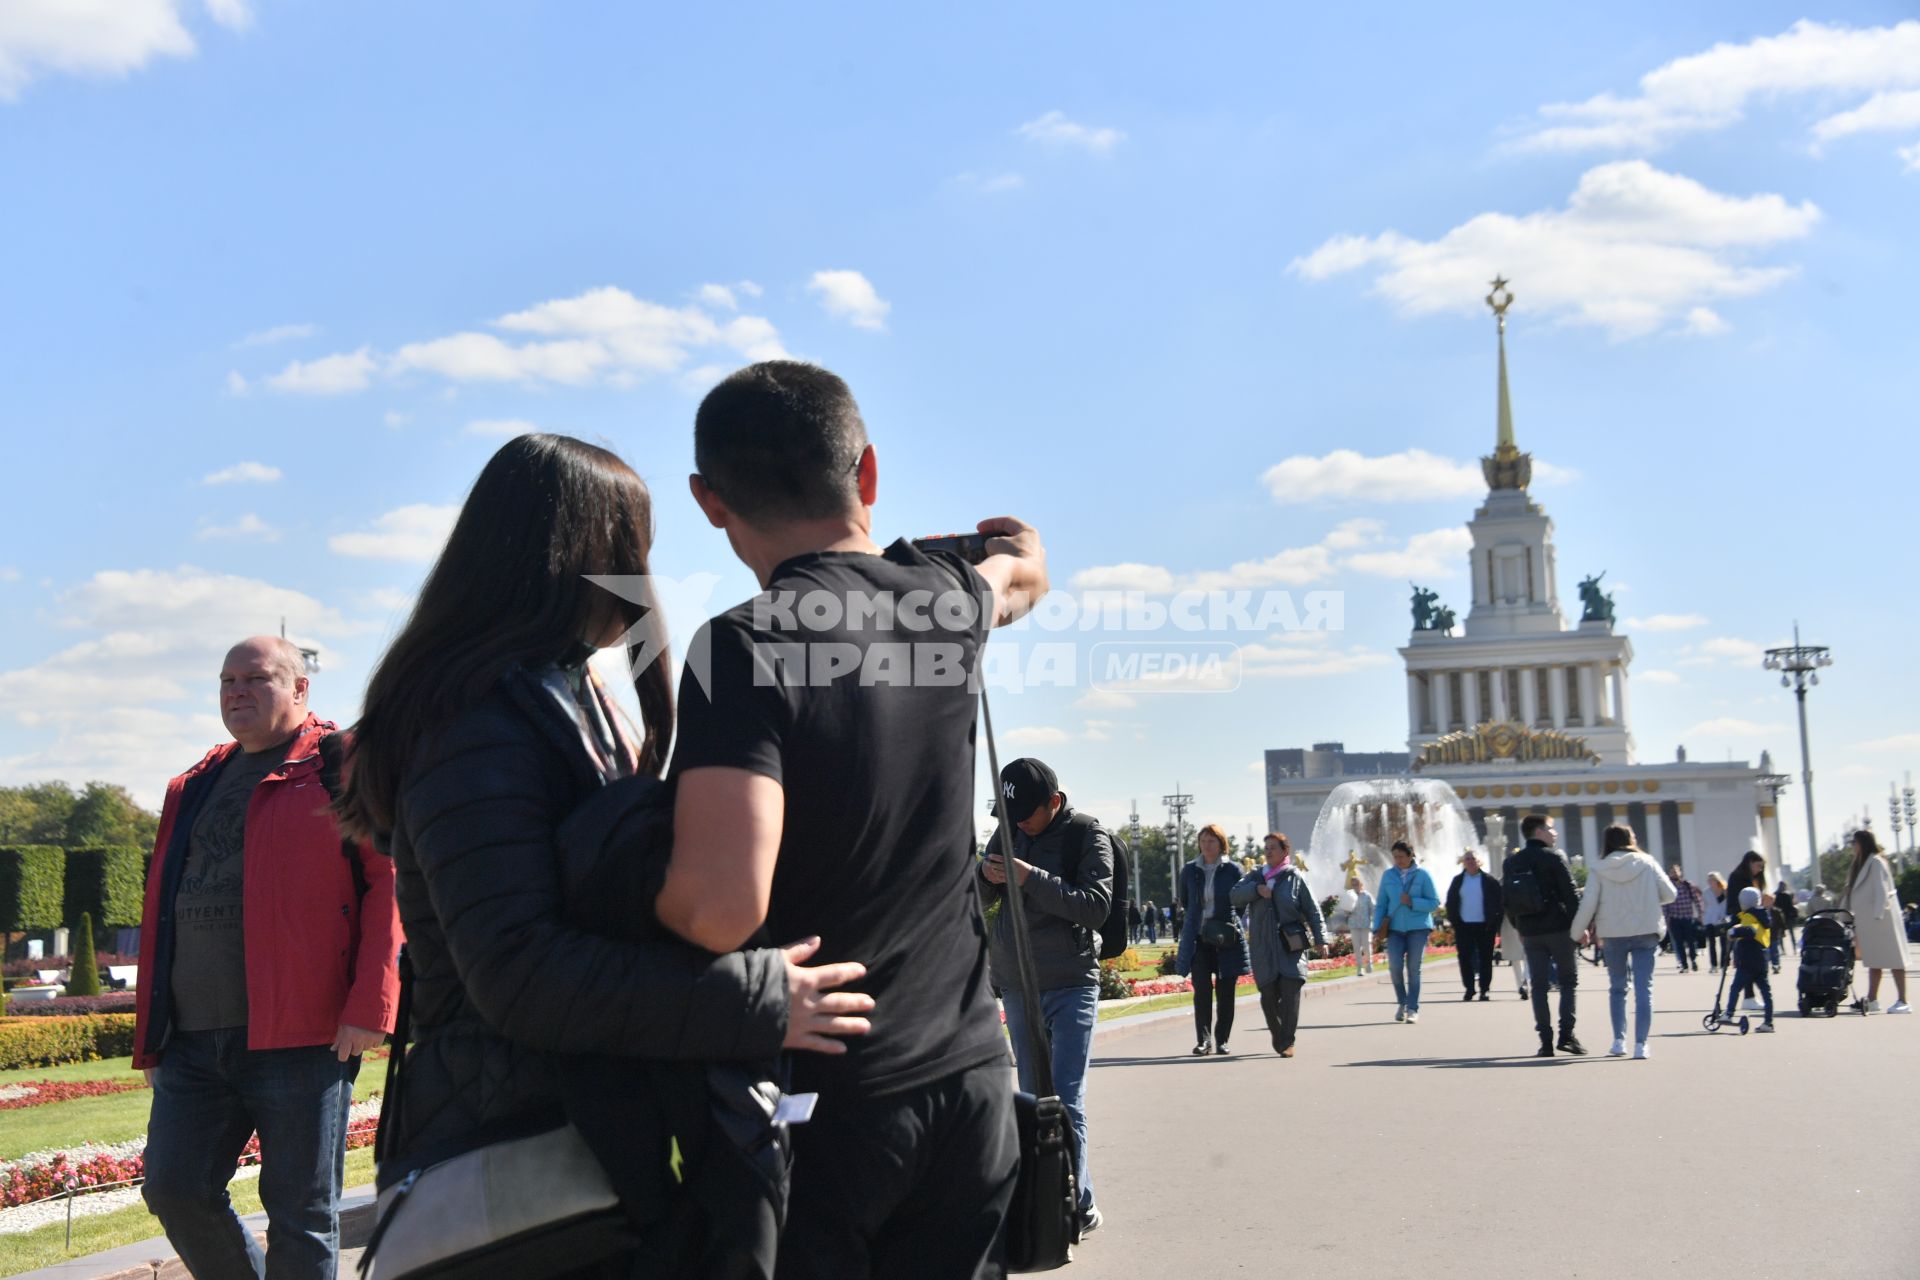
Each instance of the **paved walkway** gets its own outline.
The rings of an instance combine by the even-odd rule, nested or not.
[[[1610,1038],[1604,970],[1581,966],[1580,1031],[1593,1057],[1537,1060],[1530,1007],[1515,996],[1510,971],[1496,970],[1494,1000],[1464,1004],[1454,963],[1428,965],[1421,1021],[1396,1025],[1391,987],[1366,979],[1308,989],[1295,1060],[1273,1054],[1256,1003],[1240,1003],[1231,1058],[1191,1058],[1192,1024],[1186,1016],[1102,1025],[1088,1093],[1096,1188],[1106,1224],[1077,1251],[1073,1280],[1314,1272],[1490,1278],[1516,1276],[1920,1277],[1920,1232],[1914,1231],[1913,1190],[1920,1182],[1920,1016],[1799,1020],[1791,1008],[1792,966],[1774,982],[1785,1011],[1773,1036],[1701,1030],[1716,989],[1709,975],[1676,975],[1667,961],[1656,976],[1653,1058],[1645,1063],[1604,1057]]]

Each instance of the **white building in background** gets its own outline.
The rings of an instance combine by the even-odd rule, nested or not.
[[[1582,582],[1582,617],[1570,626],[1559,603],[1552,520],[1528,493],[1532,459],[1515,444],[1504,348],[1504,281],[1489,299],[1499,318],[1498,434],[1495,452],[1481,461],[1490,491],[1470,521],[1470,605],[1463,627],[1432,593],[1415,588],[1415,627],[1404,649],[1410,767],[1415,776],[1443,779],[1454,788],[1483,836],[1488,813],[1504,813],[1509,837],[1517,841],[1520,818],[1535,811],[1554,815],[1566,852],[1598,858],[1600,831],[1612,821],[1626,821],[1662,865],[1680,860],[1688,878],[1700,884],[1709,870],[1727,874],[1748,848],[1762,851],[1772,878],[1780,877],[1780,841],[1775,800],[1781,778],[1742,762],[1638,762],[1631,727],[1631,641],[1614,630],[1611,602],[1595,577]],[[1270,827],[1304,841],[1329,793],[1343,778],[1302,776],[1274,767],[1275,752],[1267,753]]]

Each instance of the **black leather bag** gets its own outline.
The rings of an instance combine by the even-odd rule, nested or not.
[[[1241,932],[1237,922],[1230,918],[1225,919],[1209,919],[1203,922],[1200,929],[1200,940],[1210,946],[1222,949],[1238,948],[1242,940]]]
[[[1049,1047],[1042,1018],[1028,1017],[1028,1044],[1021,1049],[1035,1066],[1040,1094],[1015,1093],[1015,1107],[1020,1157],[1019,1171],[1005,1227],[1006,1265],[1014,1273],[1053,1270],[1068,1264],[1081,1234],[1073,1139],[1064,1105],[1054,1091]],[[1005,898],[1018,964],[1020,988],[1027,1010],[1038,1011],[1041,1005],[1020,892],[1006,892]],[[993,778],[999,779],[1000,771],[985,690],[981,690],[981,708]],[[1010,869],[1015,861],[1008,823],[1000,823],[1002,857]]]

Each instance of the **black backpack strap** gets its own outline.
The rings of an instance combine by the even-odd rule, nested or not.
[[[336,730],[323,736],[316,747],[321,761],[320,782],[330,802],[340,795],[345,749],[345,732]],[[358,842],[343,837],[341,844],[342,853],[348,864],[353,879],[356,898],[364,898],[369,888],[365,870],[361,862]]]
[[[1083,812],[1076,812],[1069,821],[1069,826],[1076,828],[1077,835],[1063,861],[1062,879],[1070,885],[1076,882],[1081,859],[1085,852],[1094,831],[1100,828],[1097,818]]]

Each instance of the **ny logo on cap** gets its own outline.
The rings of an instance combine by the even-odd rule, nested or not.
[[[1015,785],[1010,780],[1003,783],[1004,795],[1006,799],[1011,800],[1015,798]]]

